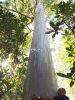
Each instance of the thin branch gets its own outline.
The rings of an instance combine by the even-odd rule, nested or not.
[[[30,32],[32,31],[29,27],[28,25],[26,26]]]
[[[32,23],[34,19],[34,16],[29,17],[28,15],[22,14],[22,13],[12,9],[9,9],[5,7],[3,7],[4,9],[9,10],[11,11],[19,14],[26,17],[31,20],[28,24]]]
[[[14,0],[14,4],[15,4],[14,6],[17,12],[18,12],[17,8],[16,3],[16,0]]]

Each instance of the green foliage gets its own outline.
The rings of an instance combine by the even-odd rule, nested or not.
[[[7,0],[6,5],[0,4],[0,67],[0,90],[4,92],[3,98],[6,100],[19,100],[19,98],[21,98],[23,90],[24,80],[26,78],[28,59],[27,49],[30,45],[31,39],[29,35],[29,33],[32,31],[28,29],[28,24],[32,22],[34,18],[35,10],[35,5],[32,0],[28,1],[29,0]],[[74,37],[75,27],[74,28],[75,20],[74,16],[75,8],[75,4],[69,2],[65,3],[66,2],[61,2],[61,3],[56,5],[57,0],[50,0],[52,1],[47,0],[43,0],[44,6],[46,7],[46,11],[48,14],[51,10],[51,7],[54,7],[56,10],[55,20],[50,22],[50,24],[54,31],[54,33],[52,37],[54,37],[59,33],[60,25],[61,27],[64,23],[67,27],[65,30],[64,39],[65,39],[65,46],[68,53],[68,62],[72,63],[70,68],[71,72],[66,74],[58,73],[59,76],[65,77],[71,79],[70,86],[73,86],[75,81],[75,69],[74,64],[75,58],[74,60],[75,54],[74,56],[75,52],[74,46],[75,46],[74,40],[75,41]],[[7,68],[4,69],[2,65],[1,65],[4,59],[8,61],[8,64]],[[50,31],[46,33],[49,34],[50,32]],[[67,41],[69,42],[66,43],[66,40]],[[71,44],[70,42],[71,40]],[[72,44],[73,42],[73,46]]]
[[[62,73],[58,73],[56,74],[62,77],[68,78],[68,76]]]
[[[54,32],[52,36],[53,38],[58,34],[59,26],[62,25],[62,21],[55,22],[51,21],[49,22],[51,23],[49,23],[51,27],[52,27],[54,31],[50,31],[46,32],[46,34],[50,34],[50,33]]]
[[[74,84],[74,81],[72,80],[70,83],[71,88]]]
[[[17,63],[18,61],[18,57],[17,56],[21,54],[20,50],[19,50],[21,45],[21,48],[24,44],[25,46],[26,40],[28,33],[26,26],[28,22],[28,20],[27,16],[17,16],[8,10],[6,10],[1,4],[0,7],[0,24],[1,22],[0,29],[0,54],[2,58],[5,58],[9,56],[9,54],[13,54],[14,55],[14,59],[15,59]]]
[[[70,86],[72,87],[74,85],[75,81],[75,62],[73,62],[73,66],[70,68],[70,72],[66,74],[61,73],[57,73],[58,76],[70,79]]]
[[[3,5],[5,4],[0,4],[0,91],[4,92],[3,93],[3,98],[6,100],[15,100],[15,98],[17,99],[21,98],[23,90],[24,80],[26,78],[27,66],[28,62],[27,47],[29,48],[29,44],[31,43],[31,39],[29,34],[31,31],[27,26],[31,21],[30,22],[31,18],[26,15],[21,14],[10,9],[5,6]],[[8,63],[8,65],[4,68],[2,64],[5,59]]]
[[[25,77],[27,68],[26,67],[25,68],[26,64],[24,64],[19,66],[14,70],[8,69],[9,68],[5,69],[1,69],[0,74],[0,91],[4,92],[3,93],[3,97],[6,98],[6,94],[8,96],[9,100],[11,100],[12,97],[12,100],[17,96],[17,98],[21,97],[22,95],[23,90],[24,80],[26,76]]]
[[[58,33],[62,33],[64,41],[64,44],[66,45],[64,45],[68,56],[66,60],[68,61],[66,62],[69,67],[70,71],[70,73],[62,74],[64,73],[57,73],[59,76],[64,77],[70,79],[71,83],[70,81],[70,86],[73,86],[75,82],[75,3],[71,1],[67,1],[66,3],[62,1],[63,2],[61,2],[55,6],[54,11],[55,9],[55,18],[54,16],[53,21],[50,21],[50,25],[53,29],[55,31],[51,34],[53,34],[52,37],[55,37]],[[47,33],[49,33],[48,31]]]
[[[59,21],[55,23],[51,21],[50,20],[50,25],[54,30],[55,31],[53,35],[52,34],[53,39],[57,33],[58,35],[58,30],[60,25],[62,25],[62,22]]]

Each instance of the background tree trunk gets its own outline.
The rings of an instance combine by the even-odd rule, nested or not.
[[[23,94],[23,98],[21,99],[26,100],[32,100],[30,99],[33,95],[38,96],[54,96],[56,94],[57,88],[57,84],[55,76],[55,74],[53,66],[52,59],[51,55],[50,50],[49,38],[48,37],[46,33],[45,35],[46,29],[46,23],[44,15],[44,11],[43,6],[39,1],[36,7],[36,12],[34,24],[34,30],[32,43],[30,51],[29,62],[28,69],[27,78],[25,82],[24,92]]]

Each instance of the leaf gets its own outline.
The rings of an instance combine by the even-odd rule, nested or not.
[[[52,38],[54,38],[56,34],[54,33],[52,36]]]
[[[49,34],[53,32],[54,31],[47,31],[49,32],[45,32],[45,34]]]
[[[63,23],[59,21],[59,22],[56,23],[56,26],[58,26],[62,24]]]
[[[29,59],[29,57],[27,57],[23,60],[28,61]]]
[[[67,55],[70,57],[74,57],[73,56],[71,53]]]
[[[68,51],[70,51],[72,50],[68,47],[66,47],[67,52]]]
[[[50,21],[50,23],[49,23],[52,28],[56,27],[55,26],[54,22]]]
[[[75,66],[75,60],[73,63],[73,66]]]
[[[57,73],[57,75],[63,77],[67,78],[67,75],[66,75],[62,73]]]
[[[55,32],[52,36],[53,39],[58,33],[58,31],[55,31]]]
[[[55,18],[59,18],[60,16],[61,15],[56,15]]]
[[[70,78],[72,77],[72,73],[67,73],[67,77]]]
[[[71,74],[73,75],[75,72],[75,62],[73,62],[73,67],[71,69]]]
[[[72,87],[74,85],[74,81],[72,80],[70,83],[70,87]]]
[[[44,33],[46,34],[50,34],[50,31],[46,32]]]
[[[2,2],[0,0],[0,4],[2,4]]]

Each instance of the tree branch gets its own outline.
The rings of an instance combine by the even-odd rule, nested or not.
[[[16,13],[26,17],[31,20],[28,24],[32,23],[34,19],[34,16],[31,16],[31,17],[27,15],[23,14],[22,13],[12,9],[9,9],[5,7],[2,7],[5,9]]]

